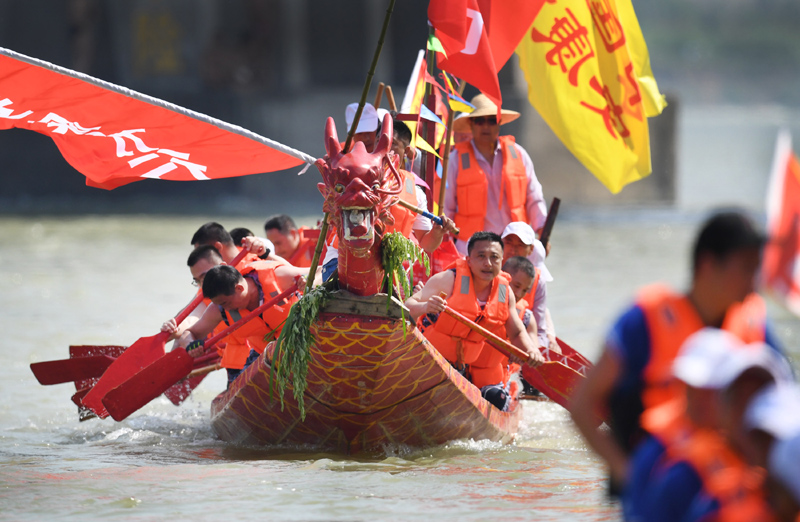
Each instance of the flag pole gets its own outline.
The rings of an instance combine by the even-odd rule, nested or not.
[[[454,110],[449,105],[449,100],[448,103],[449,110],[447,125],[445,131],[445,146],[442,167],[442,176],[440,184],[438,204],[438,215],[442,216],[444,212],[443,207],[444,207],[445,193],[447,179],[447,175],[453,130],[454,116]],[[462,96],[466,83],[462,79],[457,89],[458,96]]]
[[[435,175],[435,156],[429,152],[423,150],[423,160],[421,163],[421,177],[429,187],[433,187],[433,175]],[[429,32],[426,57],[426,65],[428,73],[432,78],[435,70],[434,62],[435,60],[435,53],[431,48],[430,43],[435,34],[433,26],[429,24]],[[425,119],[422,125],[422,136],[425,141],[435,147],[435,139],[431,140],[435,135],[434,122]],[[425,84],[425,93],[423,99],[423,103],[431,112],[435,112],[435,96],[432,85],[426,81]],[[428,211],[432,211],[433,201],[432,189],[426,189],[427,195],[427,199]]]
[[[383,24],[373,57],[362,92],[361,98],[352,123],[348,133],[346,141],[342,150],[345,154],[349,150],[368,95],[382,49],[390,20],[396,0],[389,0]],[[313,283],[322,249],[325,242],[329,226],[329,213],[325,212],[319,236],[310,268],[307,283],[307,289],[313,288]]]

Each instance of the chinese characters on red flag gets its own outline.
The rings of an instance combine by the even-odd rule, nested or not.
[[[51,136],[66,160],[86,177],[88,185],[109,189],[143,179],[204,180],[276,171],[315,161],[312,157],[241,128],[82,74],[0,48],[0,129],[23,128]]]
[[[521,67],[528,82],[529,100],[574,155],[602,182],[615,194],[626,184],[646,176],[651,172],[647,117],[658,115],[666,104],[652,77],[646,48],[630,0],[545,0],[533,24],[517,48]]]

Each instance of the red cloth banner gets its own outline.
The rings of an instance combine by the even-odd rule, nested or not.
[[[87,177],[87,185],[109,189],[146,178],[184,181],[223,178],[276,171],[315,161],[313,157],[233,125],[71,70],[0,48],[0,129],[20,128],[31,130],[51,137],[68,163]]]
[[[800,162],[792,150],[790,135],[784,130],[778,137],[767,199],[767,225],[769,240],[765,248],[761,268],[761,280],[766,289],[796,315],[800,316]]]

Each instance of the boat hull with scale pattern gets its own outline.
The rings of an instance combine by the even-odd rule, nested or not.
[[[382,451],[391,446],[429,447],[458,439],[485,439],[504,442],[513,441],[523,409],[517,400],[513,402],[509,412],[500,412],[482,398],[479,390],[453,368],[412,324],[408,323],[404,332],[401,304],[395,300],[387,307],[387,296],[358,297],[340,290],[322,311],[311,329],[314,338],[305,391],[305,419],[301,420],[300,412],[291,387],[286,388],[282,405],[276,393],[270,393],[271,367],[263,356],[244,370],[227,391],[219,395],[212,403],[212,426],[222,440],[238,444],[254,445],[310,446],[320,450],[347,454]]]

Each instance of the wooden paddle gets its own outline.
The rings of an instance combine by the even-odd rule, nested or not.
[[[176,348],[139,371],[134,375],[107,392],[102,399],[104,410],[116,420],[121,421],[163,393],[181,380],[189,377],[194,368],[194,358],[183,348]],[[246,323],[260,315],[267,309],[286,298],[298,289],[296,283],[277,296],[261,305],[248,314],[219,333],[207,340],[203,347],[205,355],[222,339],[241,327]]]
[[[82,404],[102,419],[108,416],[102,401],[103,397],[111,390],[135,374],[165,355],[165,345],[171,334],[162,332],[153,336],[140,338],[134,343],[115,361],[104,372],[95,386],[83,397]],[[175,317],[176,324],[180,325],[203,300],[202,291]],[[247,251],[242,249],[232,261],[230,266],[234,266],[246,256]]]
[[[568,408],[569,399],[583,376],[578,372],[559,362],[548,361],[535,368],[527,364],[523,364],[523,376],[529,383],[534,384],[528,379],[527,372],[541,377],[542,386],[534,385],[546,396],[563,407]],[[446,305],[444,312],[463,324],[482,335],[497,349],[506,356],[515,358],[525,361],[529,360],[529,355],[502,338],[487,330]]]
[[[396,203],[408,209],[429,219],[442,227],[444,224],[443,219],[439,216],[437,216],[419,207],[417,207],[401,199],[399,199]],[[455,235],[459,235],[460,230],[456,228]]]

